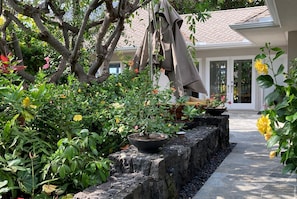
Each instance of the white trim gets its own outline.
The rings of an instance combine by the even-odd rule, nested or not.
[[[275,25],[277,25],[281,26],[279,17],[276,6],[275,1],[276,0],[265,0],[265,4],[266,4],[268,8],[270,13]]]
[[[199,50],[209,50],[218,49],[235,48],[250,47],[254,47],[255,45],[253,43],[246,39],[241,42],[225,43],[211,43],[213,44],[207,43],[197,43],[195,46],[196,49]]]
[[[239,60],[251,60],[252,62],[252,68],[251,75],[252,73],[251,84],[251,103],[243,104],[231,104],[232,109],[241,110],[255,110],[256,108],[256,71],[254,67],[254,55],[247,55],[243,56],[234,56],[230,57],[231,59],[231,63],[232,69],[233,69],[234,63],[234,61]],[[232,73],[232,76],[230,77],[232,80],[233,75]],[[232,71],[233,74],[233,70],[232,70]]]
[[[279,27],[279,25],[276,25],[272,19],[271,21],[265,22],[250,22],[238,24],[230,25],[229,26],[231,29],[236,30],[249,29],[264,28]]]
[[[226,105],[228,109],[233,110],[256,110],[256,104],[259,103],[256,98],[257,94],[256,83],[256,72],[253,66],[254,64],[254,59],[255,55],[247,55],[243,56],[237,56],[217,57],[210,57],[205,59],[206,61],[205,66],[205,73],[204,71],[205,77],[205,85],[206,89],[210,94],[210,62],[213,61],[226,61],[227,63],[227,80],[226,84],[227,88],[226,93],[228,99],[233,99],[233,91],[229,91],[232,89],[231,83],[232,85],[233,77],[233,69],[234,61],[237,60],[245,60],[247,59],[252,61],[252,66],[251,93],[251,103],[245,104],[234,104]]]

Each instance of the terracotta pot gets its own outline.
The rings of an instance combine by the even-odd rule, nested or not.
[[[141,136],[140,134],[136,133],[128,135],[128,138],[129,142],[137,148],[139,152],[148,153],[155,153],[159,152],[164,145],[169,139],[168,135],[167,134],[159,133],[154,133],[147,135]]]

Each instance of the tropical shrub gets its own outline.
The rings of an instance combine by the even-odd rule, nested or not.
[[[174,133],[182,126],[174,124],[168,111],[167,101],[172,93],[171,91],[158,92],[153,85],[147,70],[140,73],[129,70],[125,70],[122,74],[110,76],[108,80],[101,84],[81,83],[72,75],[68,75],[64,84],[57,84],[49,83],[47,74],[40,69],[35,79],[35,83],[27,85],[14,73],[24,67],[18,66],[19,61],[13,61],[12,57],[3,57],[1,62],[0,85],[0,180],[1,192],[4,198],[15,198],[19,197],[28,198],[45,198],[60,197],[77,192],[87,187],[105,182],[109,175],[110,162],[106,157],[111,153],[119,150],[123,146],[127,144],[127,135],[134,132],[155,132]]]
[[[297,59],[292,61],[287,73],[284,70],[285,66],[281,65],[277,67],[273,65],[279,57],[284,54],[283,50],[277,47],[273,47],[268,43],[265,47],[261,48],[262,53],[256,56],[256,61],[255,66],[259,74],[257,81],[260,86],[265,89],[268,88],[273,88],[272,92],[266,96],[265,100],[266,104],[266,109],[262,112],[262,116],[258,119],[257,126],[259,131],[266,139],[268,148],[272,148],[270,155],[270,157],[280,156],[281,160],[281,163],[285,165],[284,170],[286,172],[296,172],[297,164],[297,109]]]

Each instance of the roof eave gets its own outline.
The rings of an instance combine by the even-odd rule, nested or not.
[[[249,23],[245,23],[230,25],[229,27],[234,30],[236,31],[239,30],[249,29],[266,28],[272,28],[279,27],[279,25],[277,25],[272,21],[268,21],[270,22],[261,22]]]
[[[202,50],[213,50],[217,49],[236,48],[248,47],[252,47],[255,45],[249,41],[245,42],[238,42],[230,43],[210,44],[197,44],[196,43],[195,48],[199,50],[199,49]]]
[[[275,5],[275,0],[265,0],[265,2],[269,10],[269,12],[272,18],[275,25],[279,25],[280,27],[280,21],[279,16],[277,10],[276,3]]]

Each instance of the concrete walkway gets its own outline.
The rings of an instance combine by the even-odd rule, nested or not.
[[[233,150],[212,175],[201,189],[197,193],[192,199],[276,199],[297,199],[297,189],[296,174],[282,174],[282,166],[279,161],[279,158],[271,159],[269,157],[269,151],[266,147],[266,143],[263,136],[260,135],[257,131],[256,122],[259,117],[256,112],[229,112],[230,118],[230,143],[238,143]]]

